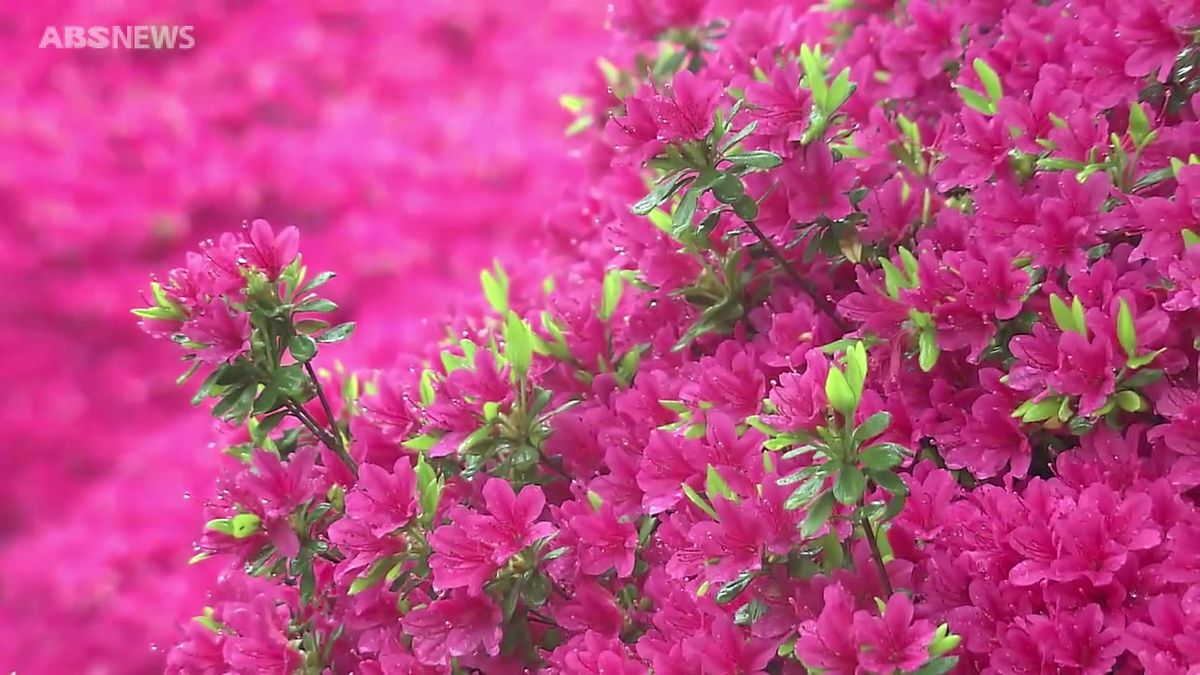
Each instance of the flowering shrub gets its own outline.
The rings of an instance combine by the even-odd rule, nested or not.
[[[179,621],[194,615],[215,583],[214,565],[186,565],[222,463],[225,431],[186,405],[191,395],[172,381],[176,356],[169,342],[148,343],[127,312],[148,274],[174,265],[193,244],[254,216],[302,226],[308,262],[339,270],[339,321],[355,320],[364,328],[354,341],[324,354],[326,366],[381,363],[443,334],[437,318],[449,308],[477,306],[478,268],[536,233],[547,195],[581,171],[571,165],[562,131],[572,116],[554,103],[582,65],[592,63],[603,40],[604,7],[588,0],[562,0],[532,16],[516,3],[471,0],[386,3],[337,0],[243,3],[137,0],[104,3],[70,1],[0,3],[0,45],[6,56],[0,86],[0,196],[5,215],[0,231],[0,369],[8,383],[0,401],[0,423],[6,431],[0,486],[0,671],[44,674],[161,673]],[[197,43],[192,50],[37,49],[47,25],[192,24]]]
[[[1188,672],[1200,662],[1200,545],[1197,370],[1200,224],[1198,5],[1162,2],[783,3],[726,14],[717,2],[619,2],[612,21],[623,40],[586,92],[562,100],[575,113],[588,180],[551,209],[539,250],[481,273],[488,313],[459,316],[442,343],[379,371],[321,368],[325,345],[352,338],[353,325],[328,323],[330,274],[310,274],[297,251],[296,231],[258,222],[206,245],[158,284],[139,313],[146,331],[176,340],[191,363],[197,402],[212,400],[214,415],[242,429],[225,450],[241,462],[223,478],[196,556],[233,563],[221,589],[167,658],[172,672],[416,672],[701,673]]]

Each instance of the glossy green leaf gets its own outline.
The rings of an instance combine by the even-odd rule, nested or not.
[[[1119,302],[1119,308],[1117,316],[1117,332],[1119,343],[1129,359],[1135,358],[1137,354],[1137,338],[1133,315],[1127,302],[1123,297]]]
[[[335,343],[343,341],[352,335],[356,327],[355,322],[347,322],[331,328],[315,338],[316,342],[321,343]]]
[[[857,503],[862,499],[866,484],[866,478],[862,471],[856,466],[844,466],[838,471],[833,488],[833,494],[840,503],[850,505]]]
[[[832,514],[836,500],[832,492],[825,492],[809,508],[807,514],[801,524],[801,535],[805,537],[811,537],[827,523]]]
[[[995,70],[985,61],[979,58],[975,58],[972,65],[975,71],[984,87],[987,96],[993,105],[999,102],[1003,95],[1003,91],[1001,81]]]
[[[872,415],[855,429],[853,436],[855,443],[861,443],[876,437],[883,433],[890,426],[891,420],[891,415],[887,412],[879,412]]]
[[[532,332],[526,323],[514,312],[509,312],[507,316],[504,330],[505,350],[505,356],[512,368],[512,372],[519,378],[525,377],[528,373],[532,362],[533,348]]]

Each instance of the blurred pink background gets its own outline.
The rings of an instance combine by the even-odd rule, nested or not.
[[[539,3],[487,0],[259,2],[129,1],[8,3],[0,12],[0,337],[0,426],[4,440],[0,518],[0,673],[146,673],[159,671],[180,620],[200,613],[221,563],[187,566],[220,458],[210,420],[172,380],[183,370],[170,346],[142,335],[129,312],[152,273],[163,274],[200,241],[256,217],[299,227],[309,269],[334,269],[340,275],[327,291],[361,327],[341,358],[349,364],[388,365],[403,348],[439,336],[436,320],[463,302],[475,303],[479,269],[504,251],[527,245],[548,205],[575,173],[562,132],[571,120],[556,100],[581,82],[604,46],[604,2],[580,0]],[[38,49],[46,26],[194,25],[195,46],[191,50]]]

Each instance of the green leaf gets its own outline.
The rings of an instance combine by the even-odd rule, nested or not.
[[[916,287],[919,279],[919,263],[915,255],[905,247],[899,247],[897,251],[900,257],[909,281],[910,287]]]
[[[823,64],[823,60],[818,51],[805,44],[801,46],[800,56],[804,73],[804,83],[812,93],[812,97],[818,108],[827,100],[828,88],[825,79],[825,72]]]
[[[1030,423],[1046,420],[1056,416],[1061,406],[1062,400],[1057,397],[1051,397],[1028,406],[1026,410],[1020,416],[1023,422]]]
[[[1128,359],[1127,363],[1129,367],[1136,370],[1145,366],[1152,362],[1161,354],[1166,351],[1165,347],[1160,349]]]
[[[714,597],[715,601],[719,604],[727,604],[737,598],[755,578],[753,574],[749,572],[743,572],[735,579],[723,585]]]
[[[993,106],[999,102],[1003,95],[1003,91],[1001,81],[995,70],[985,61],[979,58],[975,58],[972,65],[975,71],[984,87],[985,91]]]
[[[570,551],[572,548],[564,546],[552,550],[541,556],[541,561],[546,562],[554,560],[561,557]]]
[[[648,214],[654,209],[674,195],[691,177],[684,173],[679,173],[658,183],[648,194],[632,206],[631,210],[636,215],[643,216]]]
[[[1135,389],[1147,386],[1161,380],[1164,376],[1164,372],[1159,369],[1148,369],[1138,371],[1131,376],[1122,380],[1122,385],[1131,389]]]
[[[222,365],[216,369],[206,377],[193,397],[191,401],[191,405],[198,405],[206,399],[218,385],[218,382],[227,369],[227,365]]]
[[[750,151],[742,153],[728,155],[724,158],[737,166],[747,167],[752,169],[767,170],[775,168],[782,164],[782,158],[772,151]]]
[[[431,521],[440,501],[442,489],[442,484],[432,466],[426,462],[424,456],[420,455],[417,460],[415,471],[417,482],[417,489],[421,513]]]
[[[232,421],[244,418],[249,412],[252,404],[257,394],[257,385],[243,385],[236,387],[222,398],[213,409],[212,415],[220,419]]]
[[[891,418],[890,412],[878,412],[871,416],[855,429],[853,439],[855,443],[861,443],[876,437],[883,433],[890,426]]]
[[[297,333],[309,335],[330,326],[329,322],[319,319],[308,318],[295,322],[294,327]]]
[[[428,434],[423,434],[407,440],[403,441],[401,445],[406,448],[422,452],[426,451],[434,447],[439,442],[440,438],[438,435]]]
[[[905,483],[896,474],[889,471],[871,471],[870,474],[871,479],[882,488],[893,495],[908,495],[908,489]]]
[[[423,370],[420,380],[419,387],[420,398],[422,406],[427,408],[434,403],[436,396],[434,385],[435,374],[433,370],[427,368]]]
[[[507,316],[504,332],[505,348],[505,355],[511,366],[516,377],[523,378],[527,375],[532,362],[533,346],[532,332],[526,323],[516,314],[510,311]]]
[[[631,349],[622,356],[617,365],[617,373],[619,381],[626,387],[631,383],[640,363],[641,356],[648,349],[648,345],[639,345]]]
[[[1166,180],[1173,178],[1173,173],[1172,169],[1168,167],[1148,173],[1136,181],[1132,187],[1132,191],[1136,192],[1158,184]]]
[[[886,259],[880,259],[880,263],[884,270],[885,276],[885,289],[889,297],[894,300],[898,299],[900,289],[904,289],[911,288],[911,284],[895,265]]]
[[[232,523],[230,518],[221,518],[208,521],[205,525],[205,529],[228,535],[232,535],[233,530]]]
[[[1130,138],[1134,143],[1135,147],[1142,148],[1148,144],[1151,131],[1149,120],[1141,103],[1134,101],[1130,106],[1128,129]]]
[[[500,314],[507,314],[509,306],[509,280],[502,267],[494,262],[495,276],[489,270],[482,270],[480,276],[482,288],[486,299],[493,310]]]
[[[1056,294],[1050,295],[1050,306],[1053,317],[1058,327],[1065,332],[1078,332],[1074,316],[1063,299]]]
[[[981,93],[963,85],[955,84],[953,88],[957,89],[962,99],[967,106],[986,116],[991,116],[996,113],[995,104]]]
[[[682,490],[685,496],[694,504],[714,520],[719,520],[717,513],[710,504],[689,485],[685,483],[682,486]]]
[[[1200,244],[1200,234],[1190,229],[1184,229],[1182,232],[1182,236],[1184,241],[1185,247],[1190,247],[1194,245]]]
[[[727,150],[735,146],[750,135],[757,129],[758,121],[752,121],[740,130],[724,140],[721,147],[722,151]]]
[[[811,537],[823,527],[831,517],[836,500],[832,492],[827,492],[822,495],[809,507],[808,512],[801,525],[801,535],[806,538]]]
[[[1117,333],[1120,345],[1129,359],[1135,358],[1137,354],[1137,339],[1136,330],[1132,313],[1128,304],[1124,298],[1120,298],[1117,319]]]
[[[752,198],[748,196],[743,196],[733,202],[732,207],[735,214],[741,219],[746,222],[751,222],[757,219],[760,210],[757,202]]]
[[[172,309],[164,307],[150,307],[146,308],[136,308],[129,311],[140,318],[153,319],[168,319],[179,318],[178,312]]]
[[[316,342],[311,337],[304,335],[294,335],[289,341],[288,347],[291,354],[296,361],[301,362],[308,362],[316,355],[317,351]]]
[[[726,204],[731,204],[745,196],[745,186],[740,178],[731,174],[722,174],[720,178],[714,182],[711,189],[714,196],[719,201]]]
[[[825,390],[827,398],[831,406],[848,418],[852,417],[859,401],[856,400],[844,373],[834,365],[828,372],[825,384]]]
[[[355,579],[352,583],[349,590],[349,595],[356,595],[373,586],[380,582],[392,567],[394,563],[392,558],[388,557],[376,561],[366,574]]]
[[[935,660],[926,664],[916,671],[911,675],[944,675],[954,669],[958,661],[958,657],[943,657]]]
[[[559,97],[559,102],[562,107],[568,111],[573,113],[577,113],[581,112],[585,104],[585,100],[579,96],[567,94],[564,94]]]
[[[267,413],[275,410],[279,404],[280,392],[276,389],[272,387],[267,387],[261,391],[254,402],[251,409],[252,414],[257,415]]]
[[[958,647],[962,640],[961,636],[949,632],[948,624],[941,624],[938,628],[932,641],[929,648],[931,656],[936,658],[946,654]]]
[[[599,311],[599,318],[603,321],[610,320],[617,307],[623,292],[623,278],[621,270],[609,270],[603,280],[601,305]]]
[[[356,326],[355,322],[347,322],[331,328],[315,338],[316,342],[325,344],[340,342],[348,338],[354,331]]]
[[[833,488],[833,493],[836,499],[843,504],[850,505],[854,504],[861,500],[866,486],[866,478],[860,469],[854,466],[844,466],[837,474]]]
[[[885,471],[899,465],[902,461],[902,446],[891,443],[883,443],[866,447],[859,455],[859,461],[868,469],[872,471]]]
[[[831,115],[839,109],[851,97],[857,88],[850,80],[850,70],[848,67],[843,69],[833,81],[829,87],[823,107],[827,114]]]
[[[902,512],[907,502],[907,493],[903,493],[897,494],[893,493],[890,499],[888,500],[887,505],[882,515],[882,519],[886,521],[890,520]]]
[[[1115,397],[1116,405],[1126,412],[1137,412],[1143,409],[1145,405],[1141,396],[1136,392],[1125,390],[1116,393]]]
[[[321,298],[314,298],[303,302],[295,307],[295,312],[308,312],[329,313],[337,310],[337,304],[330,300]]]
[[[936,365],[940,354],[940,350],[936,343],[936,334],[932,329],[928,329],[921,332],[918,339],[919,359],[919,365],[923,372],[930,372]]]
[[[1085,313],[1080,299],[1077,297],[1073,299],[1071,310],[1075,325],[1079,333],[1087,338],[1087,331]]]
[[[299,290],[298,295],[302,296],[310,292],[323,285],[336,276],[334,272],[328,271],[320,273],[307,283]]]
[[[308,376],[302,364],[294,364],[277,369],[272,375],[271,386],[289,397],[299,397],[307,387]]]
[[[710,499],[719,496],[731,501],[738,501],[737,495],[733,492],[716,467],[710,464],[707,468],[705,488],[706,493]]]
[[[755,599],[743,605],[736,611],[734,616],[735,624],[743,626],[747,626],[752,624],[767,613],[768,609],[767,605],[756,599]]]
[[[700,191],[696,189],[691,189],[684,195],[672,216],[672,235],[675,239],[683,241],[690,232],[692,227],[697,206]]]

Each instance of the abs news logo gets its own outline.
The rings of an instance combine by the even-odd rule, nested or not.
[[[195,44],[192,25],[151,25],[95,26],[68,25],[61,26],[46,26],[38,48],[77,49],[192,49]]]

